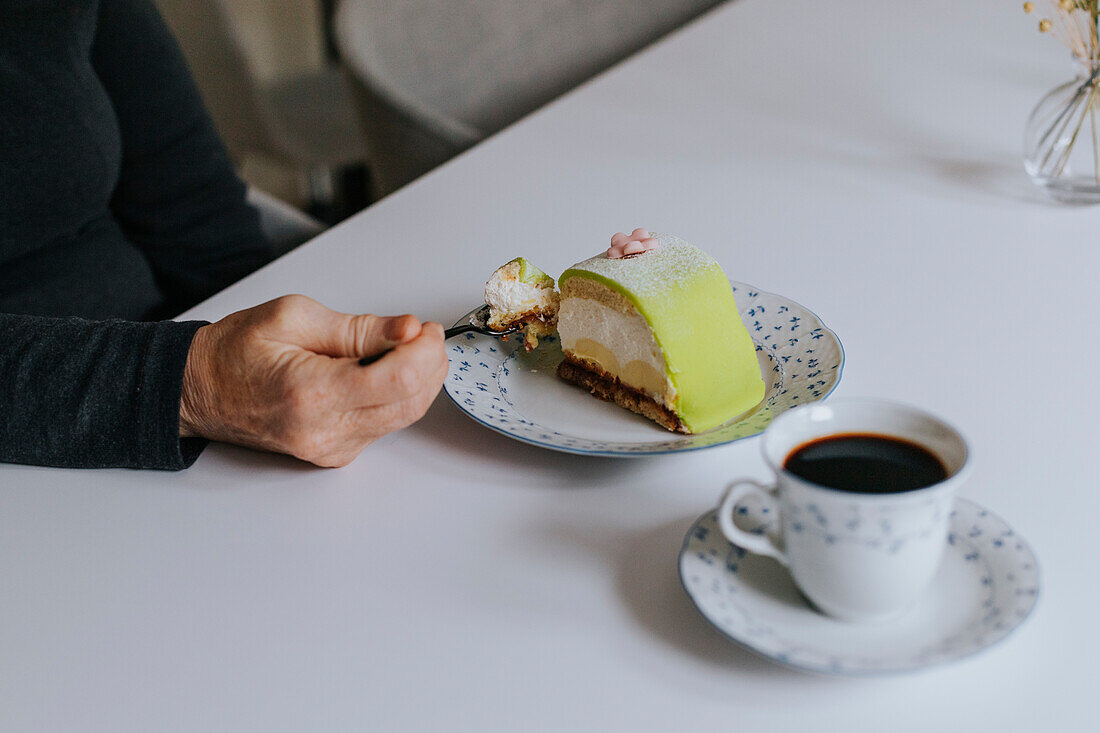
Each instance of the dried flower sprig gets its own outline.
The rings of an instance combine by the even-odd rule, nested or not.
[[[1100,0],[1045,0],[1045,4],[1049,7],[1050,17],[1042,17],[1037,25],[1041,33],[1049,33],[1074,54],[1083,60],[1092,61],[1100,61]],[[1028,15],[1036,10],[1036,2],[1023,2],[1023,11]]]

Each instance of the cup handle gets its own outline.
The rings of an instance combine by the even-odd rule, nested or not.
[[[750,479],[739,479],[728,485],[724,497],[718,510],[718,523],[723,533],[729,541],[753,553],[774,558],[785,566],[789,565],[787,556],[783,550],[766,535],[747,532],[736,527],[733,521],[733,512],[738,501],[749,493],[758,493],[778,511],[778,507],[773,497],[775,487],[767,486]]]

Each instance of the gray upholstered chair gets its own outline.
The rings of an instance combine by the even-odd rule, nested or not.
[[[324,231],[324,226],[318,221],[287,203],[255,187],[250,187],[247,192],[247,201],[258,211],[261,229],[274,248],[276,256],[281,256]]]
[[[718,0],[428,0],[385,2],[376,0],[340,0],[335,21],[337,47],[356,80],[356,91],[377,193],[387,194],[722,1]]]
[[[246,157],[254,154],[322,179],[335,168],[365,161],[365,145],[343,68],[333,66],[268,81],[255,72],[244,50],[241,34],[226,4],[231,0],[156,0],[157,6],[179,42],[209,110],[231,155],[239,163]]]

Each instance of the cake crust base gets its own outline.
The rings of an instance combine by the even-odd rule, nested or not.
[[[519,326],[524,326],[536,323],[544,324],[552,328],[556,325],[557,310],[548,308],[536,307],[520,312],[503,313],[491,308],[486,324],[491,330],[502,331]]]
[[[690,434],[689,430],[675,413],[640,391],[625,385],[611,374],[592,366],[580,364],[566,356],[557,369],[558,376],[565,381],[581,387],[596,397],[616,404],[651,420],[672,432]]]
[[[549,336],[556,332],[556,313],[550,313],[543,309],[534,309],[517,316],[510,316],[506,319],[502,318],[490,319],[487,324],[491,331],[504,331],[514,328],[520,328],[524,339],[524,348],[528,353],[538,347],[538,338]],[[507,340],[509,336],[502,336],[503,340]]]

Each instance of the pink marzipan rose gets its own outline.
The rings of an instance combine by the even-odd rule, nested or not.
[[[607,251],[606,255],[608,259],[617,259],[631,256],[654,250],[659,246],[657,242],[645,228],[636,228],[630,235],[620,232],[615,234],[611,240],[611,245]]]

